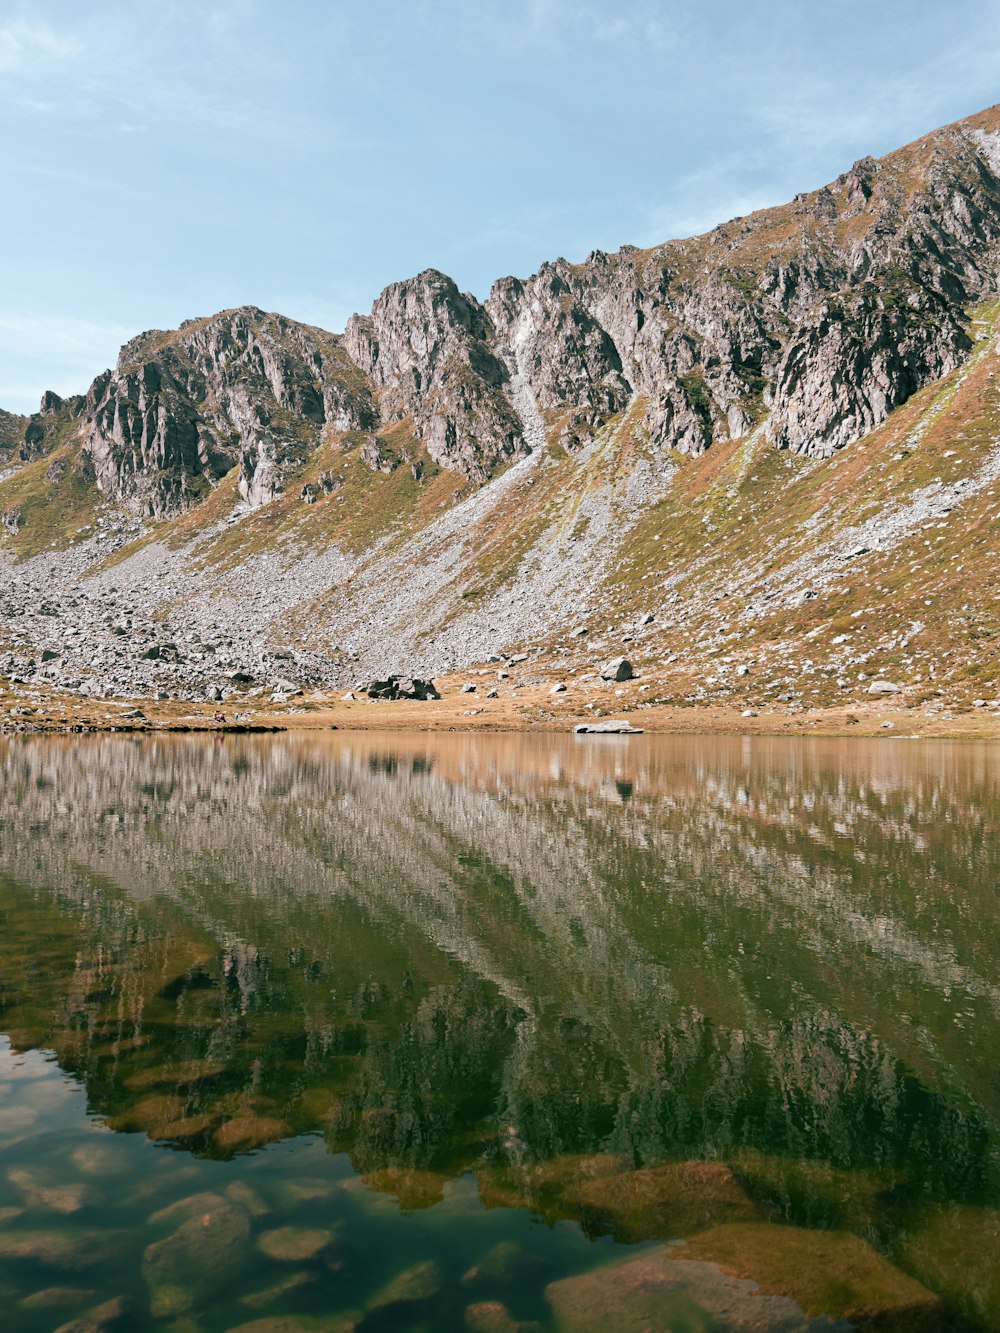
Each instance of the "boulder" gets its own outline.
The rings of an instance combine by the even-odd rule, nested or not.
[[[882,679],[876,679],[868,686],[867,693],[870,695],[892,695],[900,693],[900,686],[893,682]]]
[[[617,682],[632,680],[634,674],[631,663],[625,657],[619,657],[604,664],[599,672],[602,680]]]
[[[394,700],[405,699],[425,701],[431,699],[439,699],[440,695],[433,681],[401,676],[392,675],[382,680],[373,680],[359,687],[369,698]]]

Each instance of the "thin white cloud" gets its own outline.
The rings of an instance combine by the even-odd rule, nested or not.
[[[0,73],[12,73],[37,71],[39,65],[65,61],[79,55],[79,44],[71,37],[56,33],[47,23],[16,21],[0,28]]]

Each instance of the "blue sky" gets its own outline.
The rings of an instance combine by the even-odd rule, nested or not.
[[[1000,100],[1000,0],[613,0],[226,0],[127,0],[0,0],[0,167],[6,187],[0,212],[0,407],[33,411],[43,389],[83,390],[135,332],[249,302],[337,330],[354,309],[366,309],[385,284],[434,265],[482,298],[497,275],[530,273],[545,259],[686,235],[823,183],[865,153],[881,154],[935,127]]]

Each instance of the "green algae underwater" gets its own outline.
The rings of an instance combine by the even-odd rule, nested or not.
[[[416,1330],[1000,1330],[1000,970],[996,934],[1000,855],[1000,746],[979,743],[635,737],[331,735],[0,739],[0,1300],[10,1333]]]

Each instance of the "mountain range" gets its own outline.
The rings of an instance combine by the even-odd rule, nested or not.
[[[366,675],[489,670],[495,691],[586,680],[602,658],[626,652],[645,686],[629,686],[622,704],[715,702],[801,710],[867,697],[873,685],[932,712],[993,702],[1000,412],[996,382],[1000,295],[1000,105],[935,132],[881,159],[863,158],[830,184],[690,239],[546,263],[531,278],[500,278],[482,303],[435,269],[391,285],[339,335],[248,306],[137,336],[80,396],[47,394],[30,418],[0,411],[0,562],[9,580],[0,598],[0,675],[19,687],[126,697],[160,694],[194,701],[238,687],[343,687]]]

